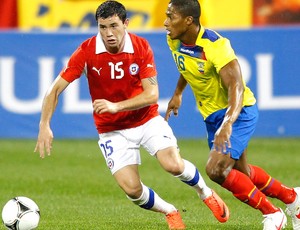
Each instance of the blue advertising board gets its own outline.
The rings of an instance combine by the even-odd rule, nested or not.
[[[94,35],[96,31],[88,33],[59,32],[55,33],[21,32],[0,32],[0,138],[36,138],[38,130],[42,100],[48,87],[63,67],[72,53],[82,41]],[[255,136],[262,137],[293,136],[300,136],[300,124],[298,120],[300,116],[300,79],[298,70],[300,62],[300,47],[298,43],[300,39],[300,28],[279,28],[277,29],[262,29],[217,31],[222,35],[230,39],[238,57],[247,83],[255,94],[260,112],[260,117]],[[92,117],[92,108],[86,80],[83,76],[80,80],[73,82],[61,96],[51,124],[55,138],[97,138],[97,134]],[[148,39],[154,51],[158,73],[158,78],[160,89],[159,109],[163,116],[168,102],[176,85],[179,75],[166,43],[166,32],[144,32],[138,34]],[[197,110],[191,90],[187,88],[184,94],[183,104],[177,117],[171,117],[169,122],[178,138],[198,138],[206,136],[204,124],[201,116]]]

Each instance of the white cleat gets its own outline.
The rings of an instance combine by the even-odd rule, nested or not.
[[[263,230],[279,230],[284,229],[287,223],[287,219],[283,211],[280,208],[280,210],[276,212],[271,214],[263,215],[264,219],[263,222],[264,226]]]
[[[293,230],[300,230],[300,187],[296,187],[298,188],[294,188],[294,189],[297,194],[297,196],[294,202],[290,204],[287,204],[286,214],[287,213],[292,218]]]

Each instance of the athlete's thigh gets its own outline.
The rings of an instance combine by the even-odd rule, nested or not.
[[[141,145],[153,156],[159,151],[172,147],[171,149],[176,149],[178,148],[177,141],[176,137],[175,137],[171,128],[167,122],[160,116],[157,116],[146,123],[146,125],[142,128],[144,128],[143,133],[144,134],[142,140]]]
[[[214,149],[212,149],[209,154],[209,156],[206,167],[206,170],[210,172],[217,172],[217,174],[219,174],[226,171],[230,171],[230,169],[232,169],[235,164],[235,160],[230,157],[230,154],[226,154],[218,152]]]
[[[250,171],[247,161],[247,149],[245,149],[240,158],[240,159],[235,162],[234,169],[238,170],[248,176],[250,176]]]

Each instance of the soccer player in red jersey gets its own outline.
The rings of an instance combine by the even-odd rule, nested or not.
[[[93,106],[94,122],[99,134],[99,145],[108,167],[119,185],[133,203],[145,209],[164,213],[170,229],[185,229],[185,226],[177,209],[171,204],[160,198],[156,192],[142,183],[138,170],[138,165],[141,164],[140,147],[144,147],[151,155],[156,157],[163,169],[195,189],[200,198],[211,210],[217,219],[221,222],[226,222],[230,216],[227,206],[214,191],[207,186],[197,168],[190,162],[181,158],[178,148],[176,138],[167,122],[158,113],[158,93],[157,73],[154,61],[154,56],[151,48],[145,39],[127,32],[128,21],[125,8],[122,4],[116,1],[104,1],[96,11],[96,18],[98,25],[99,33],[83,42],[75,51],[70,58],[66,67],[60,73],[47,92],[43,102],[37,142],[34,152],[38,152],[43,159],[46,154],[50,155],[52,144],[53,134],[50,126],[50,122],[58,101],[58,97],[70,83],[79,78],[85,73],[87,79]]]
[[[186,85],[190,85],[195,97],[198,108],[205,122],[210,151],[206,167],[206,171],[210,179],[229,191],[239,200],[260,211],[263,215],[264,230],[279,230],[285,227],[287,219],[283,211],[270,202],[267,196],[279,199],[287,206],[287,212],[292,218],[294,230],[300,230],[300,188],[290,188],[285,186],[279,181],[272,177],[260,167],[248,163],[246,157],[248,144],[255,129],[258,118],[258,112],[254,95],[243,79],[238,60],[228,40],[212,30],[203,27],[199,22],[201,10],[198,0],[171,0],[166,11],[167,18],[164,24],[168,33],[167,41],[180,74],[174,94],[169,103],[165,117],[167,121],[172,112],[177,115],[182,102],[182,95]]]

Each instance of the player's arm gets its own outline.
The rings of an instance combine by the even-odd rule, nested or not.
[[[50,125],[50,122],[58,102],[58,98],[61,93],[69,84],[69,83],[60,76],[58,76],[47,91],[47,92],[43,100],[43,102],[40,121],[39,126],[39,131],[36,145],[34,151],[35,152],[39,152],[41,158],[44,158],[45,154],[45,150],[48,155],[50,155],[52,145],[53,135]]]
[[[93,108],[96,113],[101,114],[107,112],[114,114],[115,113],[123,111],[134,110],[148,106],[157,103],[159,95],[157,77],[155,76],[153,77],[145,78],[141,80],[142,85],[143,89],[143,92],[129,99],[123,101],[117,102],[114,103],[104,99],[98,99],[93,102]]]
[[[168,108],[167,108],[165,116],[165,120],[168,121],[168,120],[171,115],[171,111],[176,117],[178,114],[178,110],[181,105],[182,101],[182,95],[185,88],[186,88],[187,82],[184,77],[180,74],[177,84],[176,88],[173,95],[168,104]]]
[[[217,150],[221,151],[221,149],[226,150],[226,142],[228,145],[228,147],[231,147],[230,140],[232,129],[232,124],[235,122],[239,115],[243,106],[244,86],[240,66],[237,60],[235,59],[223,67],[220,71],[220,75],[222,80],[223,86],[227,89],[228,93],[228,107],[223,121],[220,127],[216,133],[215,136],[214,144]]]

